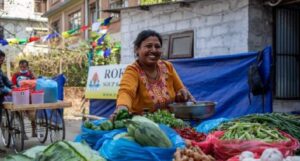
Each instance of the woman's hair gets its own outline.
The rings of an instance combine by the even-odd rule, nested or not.
[[[162,44],[162,39],[160,34],[155,31],[151,30],[143,30],[143,31],[139,33],[135,41],[134,40],[134,45],[135,49],[140,47],[141,43],[146,39],[151,36],[154,36],[158,38],[160,42],[161,46]]]

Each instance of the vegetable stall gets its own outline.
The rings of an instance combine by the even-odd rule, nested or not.
[[[146,113],[141,116],[134,116],[125,111],[119,111],[115,120],[102,119],[98,120],[86,120],[81,127],[81,132],[75,139],[76,145],[81,145],[87,148],[84,150],[78,150],[74,152],[73,146],[68,144],[58,142],[51,145],[45,149],[59,143],[75,154],[81,156],[80,160],[97,160],[126,161],[130,160],[181,161],[247,161],[251,160],[256,161],[290,161],[299,160],[299,147],[300,119],[297,115],[277,113],[272,113],[272,101],[270,92],[265,95],[264,106],[260,96],[258,97],[253,96],[250,105],[248,98],[248,88],[246,82],[247,77],[246,72],[250,64],[254,62],[257,53],[248,53],[239,55],[200,59],[195,60],[173,61],[174,65],[186,86],[188,87],[197,100],[212,100],[218,102],[213,115],[196,122],[187,121],[174,113],[167,111],[159,110],[154,113]],[[90,114],[106,117],[114,110],[114,100],[91,100]],[[41,160],[37,158],[42,155],[52,156],[54,152],[44,149],[35,153],[35,160]],[[86,157],[85,152],[96,154],[101,157],[93,159]],[[265,55],[271,54],[270,49],[265,48]],[[264,69],[264,76],[268,78],[268,69]],[[271,65],[268,61],[269,56],[265,56],[267,66]],[[205,70],[208,66],[213,67],[212,70]],[[211,81],[215,82],[212,88]],[[5,158],[9,161],[12,158]],[[51,161],[51,157],[46,159]],[[236,89],[232,90],[233,85]]]

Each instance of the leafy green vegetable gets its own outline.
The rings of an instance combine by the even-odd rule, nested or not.
[[[277,128],[291,135],[299,140],[300,140],[300,120],[299,116],[291,115],[292,114],[278,113],[269,113],[265,114],[253,114],[244,116],[229,122],[224,123],[220,125],[217,129],[221,130],[226,129],[227,129],[231,126],[237,122],[245,122],[258,123],[263,124],[269,127],[276,128]]]
[[[113,125],[114,123],[114,129],[126,128],[124,127],[126,127],[123,121],[117,120],[115,121],[114,121]]]
[[[31,158],[23,154],[18,154],[16,155],[9,155],[4,158],[4,161],[31,161],[34,159],[32,158]]]
[[[97,152],[92,150],[89,146],[85,144],[72,142],[68,141],[61,141],[48,145],[50,146],[40,146],[34,147],[28,150],[23,153],[15,155],[10,155],[5,158],[4,161],[61,161],[59,160],[68,161],[105,161],[105,159],[100,156]]]
[[[165,110],[159,110],[155,112],[151,114],[152,113],[149,113],[145,116],[149,119],[155,122],[160,124],[164,124],[173,128],[181,128],[189,126],[184,122],[184,121],[180,119],[176,119],[174,115],[174,114],[171,113]]]
[[[130,119],[133,117],[129,114],[128,110],[123,109],[121,110],[117,113],[116,118],[115,120],[119,120]]]
[[[89,146],[85,144],[72,142],[66,141],[61,141],[50,145],[47,149],[44,150],[42,154],[37,157],[36,160],[41,161],[56,161],[60,160],[69,161],[104,161],[106,160],[99,155],[95,151],[91,150]]]
[[[106,121],[100,124],[101,130],[107,131],[108,130],[112,130],[113,128],[113,123],[109,120],[107,121]]]

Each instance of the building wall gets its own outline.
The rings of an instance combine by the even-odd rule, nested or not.
[[[111,36],[112,37],[112,41],[120,41],[121,37],[120,35],[121,21],[120,19],[113,19],[110,25],[109,29],[109,33]],[[110,7],[109,0],[103,0],[99,1],[101,2],[100,6],[102,10],[109,9],[110,9]],[[100,18],[103,19],[107,18],[107,17],[111,16],[111,13],[107,12],[101,12],[100,14]],[[135,0],[131,0],[132,3]]]
[[[203,0],[191,4],[190,7],[182,7],[178,4],[166,5],[151,7],[149,11],[146,11],[138,9],[129,9],[121,11],[121,41],[122,45],[121,58],[121,63],[130,63],[134,60],[133,47],[133,42],[139,32],[145,29],[152,29],[157,31],[162,34],[166,34],[190,30],[194,30],[194,57],[206,57],[212,55],[218,55],[238,53],[248,51],[249,18],[248,20],[249,0],[230,0],[226,1],[220,0]]]
[[[0,10],[0,25],[5,28],[4,35],[4,39],[15,38],[29,38],[33,33],[33,29],[47,30],[47,19],[41,17],[41,13],[34,13],[34,0],[15,0],[11,2],[8,0],[4,0],[4,10]],[[9,62],[13,61],[15,57],[19,54],[24,53],[44,53],[48,51],[45,45],[40,45],[36,43],[31,43],[26,45],[22,45],[8,46],[10,45],[2,46],[0,44],[0,49],[4,51],[8,55],[6,56],[8,72],[7,74],[9,77],[11,73],[9,73],[10,69],[10,64]]]
[[[17,18],[24,19],[28,19],[36,21],[47,21],[47,19],[46,18],[42,18],[41,15],[43,13],[38,13],[34,12],[34,0],[12,0],[14,1],[8,0],[4,0],[4,10],[2,11],[0,11],[0,14],[1,18],[11,18],[15,19]]]
[[[262,4],[264,3],[260,0],[251,0],[249,6],[249,28],[248,41],[249,51],[257,51],[262,49],[266,47],[267,46],[272,45],[273,32],[272,28],[273,30],[272,24],[273,26],[272,8]]]

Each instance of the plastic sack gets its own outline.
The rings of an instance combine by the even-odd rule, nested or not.
[[[214,136],[209,134],[208,136],[207,134],[206,140],[202,141],[203,142],[199,142],[193,141],[191,142],[193,146],[197,146],[198,147],[206,154],[211,154],[213,157],[212,153],[213,155],[213,147],[212,140],[216,137]]]
[[[102,144],[106,138],[108,139],[112,137],[113,137],[113,135],[123,132],[124,132],[124,130],[122,131],[118,129],[113,130],[109,131],[94,130],[90,129],[87,128],[82,125],[81,128],[81,134],[80,134],[77,136],[76,136],[74,141],[77,142],[86,142],[92,149],[97,150],[99,149]],[[90,122],[93,124],[97,126],[106,121],[107,121],[107,119],[103,119],[101,120],[97,120]],[[111,133],[111,135],[108,134]],[[98,141],[101,140],[100,142]],[[107,134],[109,135],[106,135]],[[101,142],[102,140],[102,143]]]
[[[105,140],[109,140],[113,139],[114,136],[121,133],[126,132],[127,132],[127,129],[125,128],[121,129],[115,129],[103,135],[96,143],[93,147],[94,150],[99,150],[102,146]]]
[[[58,95],[57,99],[60,100],[64,100],[64,86],[66,82],[66,78],[64,74],[60,74],[52,78],[52,80],[56,81],[58,86]]]
[[[147,161],[171,161],[176,150],[176,148],[182,148],[186,145],[185,144],[184,140],[172,129],[164,125],[160,125],[161,130],[166,133],[169,138],[173,144],[174,145],[170,148],[148,147],[143,147],[137,143],[123,138],[115,140],[109,139],[111,140],[105,140],[100,150],[99,151],[101,156],[102,156],[108,160],[115,161],[127,161],[132,160]]]
[[[199,132],[207,134],[213,129],[219,126],[221,123],[226,122],[231,120],[232,119],[222,118],[217,118],[219,119],[214,119],[205,121],[200,124],[196,127],[196,131]]]
[[[46,103],[50,103],[57,102],[58,94],[58,85],[56,81],[49,79],[43,78],[39,78],[38,80],[37,78],[36,85],[36,90],[43,90],[44,92],[44,102]]]
[[[226,160],[236,155],[240,154],[244,151],[250,151],[259,155],[261,155],[265,149],[272,148],[277,148],[285,157],[291,155],[295,152],[295,150],[299,148],[299,141],[288,134],[283,132],[281,132],[283,136],[284,136],[290,139],[289,141],[283,141],[271,143],[261,142],[263,141],[252,140],[248,141],[234,140],[220,140],[219,138],[223,136],[225,132],[221,131],[217,131],[213,133],[212,132],[210,141],[213,146],[213,156],[217,159],[222,160]]]

